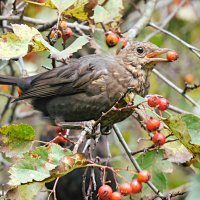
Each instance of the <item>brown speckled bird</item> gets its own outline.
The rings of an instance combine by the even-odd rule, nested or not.
[[[143,96],[148,93],[149,83],[148,77],[156,63],[169,61],[167,59],[157,57],[160,55],[168,52],[170,49],[162,49],[151,43],[147,42],[131,42],[127,48],[121,50],[116,56],[96,55],[90,55],[84,56],[78,59],[72,59],[68,65],[62,66],[37,75],[25,78],[21,78],[5,76],[0,76],[0,84],[18,85],[24,93],[16,99],[16,101],[31,98],[34,108],[41,111],[46,115],[53,119],[58,119],[67,122],[78,122],[92,120],[97,120],[101,115],[107,111],[126,93],[128,88],[132,88],[132,92]],[[110,127],[115,123],[123,120],[133,112],[129,110],[125,110],[123,111],[116,111],[100,124],[103,127]],[[118,106],[119,107],[128,105],[123,99]]]

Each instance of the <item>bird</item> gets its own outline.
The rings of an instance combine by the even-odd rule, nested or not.
[[[125,98],[122,98],[130,87],[132,96],[137,94],[143,97],[147,94],[150,86],[149,79],[150,73],[157,63],[170,61],[166,58],[159,57],[160,55],[165,54],[172,50],[167,48],[161,48],[149,42],[132,41],[127,47],[120,50],[118,54],[112,55],[91,54],[76,59],[72,58],[68,64],[64,65],[36,75],[21,78],[12,76],[0,75],[0,84],[13,85],[17,86],[22,90],[22,94],[13,101],[18,101],[31,98],[34,109],[41,111],[43,114],[51,119],[66,122],[81,122],[93,120],[97,120],[105,113],[114,106],[119,107],[127,106],[127,102]],[[109,129],[116,123],[122,121],[132,114],[132,110],[127,110],[125,109],[122,111],[113,110],[110,115],[101,121],[101,129]]]

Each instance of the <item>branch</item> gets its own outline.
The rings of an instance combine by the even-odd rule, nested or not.
[[[195,106],[199,108],[200,108],[200,105],[195,102],[192,98],[185,94],[183,94],[183,90],[178,87],[164,76],[158,71],[155,69],[153,69],[154,74],[155,74],[166,83],[176,91],[183,96]]]
[[[196,84],[190,85],[192,84],[185,83],[185,87],[183,91],[183,95],[184,93],[185,95],[188,90],[192,90],[196,89],[200,87],[200,84]]]
[[[183,0],[176,8],[175,10],[174,8],[174,11],[170,13],[170,15],[164,20],[160,26],[162,28],[164,28],[171,20],[176,14],[184,4],[185,4],[186,0]],[[153,32],[147,36],[144,40],[144,41],[148,41],[149,39],[153,37],[160,32],[162,31],[159,30],[157,30]]]
[[[136,160],[131,154],[131,150],[129,148],[122,135],[118,127],[116,126],[118,125],[114,125],[113,128],[119,140],[119,141],[123,147],[129,158],[132,163],[138,172],[140,172],[142,170]],[[150,181],[148,182],[147,183],[152,190],[162,199],[164,199],[164,196]]]
[[[130,30],[124,34],[124,36],[130,39],[130,40],[136,37],[148,24],[151,18],[157,2],[157,0],[149,0],[146,4],[146,5],[143,16],[142,16]]]

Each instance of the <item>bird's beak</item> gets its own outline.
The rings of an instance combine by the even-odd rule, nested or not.
[[[156,62],[154,63],[163,62],[168,62],[171,61],[166,58],[157,57],[164,54],[165,54],[170,51],[173,51],[170,49],[164,48],[160,48],[156,50],[155,51],[148,54],[146,56],[150,61],[151,62]]]

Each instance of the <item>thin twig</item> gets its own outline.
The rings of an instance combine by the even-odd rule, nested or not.
[[[114,130],[120,142],[128,156],[130,160],[138,172],[140,172],[142,170],[136,160],[131,154],[131,150],[129,148],[122,135],[119,129],[116,124],[113,127]],[[163,200],[164,196],[150,181],[148,182],[147,183],[152,190],[161,198],[162,198]]]
[[[176,14],[184,4],[185,4],[186,0],[184,0],[173,10],[175,11],[171,12],[171,14],[164,20],[160,26],[161,28],[165,28],[165,27],[171,20]],[[161,31],[159,30],[157,30],[153,32],[147,36],[144,40],[144,41],[148,41],[149,39],[153,37]]]
[[[195,106],[199,108],[200,108],[200,105],[196,103],[193,99],[186,94],[183,94],[183,90],[178,87],[164,76],[158,71],[155,69],[153,69],[153,73],[155,74],[167,84],[180,94],[183,96],[190,102]]]
[[[170,36],[178,41],[190,49],[194,54],[198,56],[198,58],[200,58],[200,54],[197,52],[200,52],[200,49],[199,49],[196,47],[186,42],[177,36],[170,32],[158,26],[151,22],[150,21],[149,26],[150,26],[161,31],[162,32]]]
[[[185,83],[185,87],[182,93],[183,93],[184,96],[188,90],[192,90],[196,89],[200,87],[200,84],[196,84],[190,85],[192,84]]]

